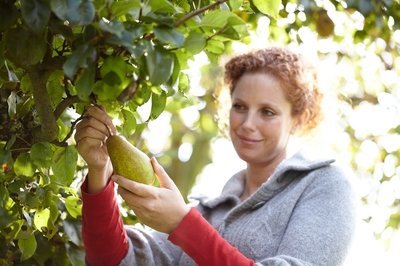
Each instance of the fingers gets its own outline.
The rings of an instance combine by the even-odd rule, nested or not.
[[[87,117],[89,118],[85,118],[76,126],[75,140],[78,142],[82,139],[87,137],[103,141],[106,139],[109,134],[106,128],[102,123],[97,120],[93,118]]]
[[[112,180],[116,183],[121,187],[122,187],[126,190],[140,197],[151,197],[157,193],[154,189],[154,187],[153,186],[140,183],[131,180],[121,176],[117,175],[112,175]]]
[[[92,125],[96,125],[98,129],[107,134],[107,136],[116,134],[116,129],[112,122],[111,118],[110,118],[104,110],[97,106],[89,106],[86,111],[84,120],[89,118]],[[94,121],[99,121],[97,122]]]
[[[151,160],[154,172],[155,172],[160,184],[160,187],[162,187],[170,189],[175,189],[176,187],[176,186],[165,170],[158,162],[155,157],[152,157]]]
[[[103,110],[98,107],[90,106],[87,110],[82,120],[77,124],[76,128],[76,132],[74,137],[77,144],[82,140],[86,139],[94,139],[99,141],[104,142],[110,134],[115,134],[116,130],[112,123],[111,119]]]

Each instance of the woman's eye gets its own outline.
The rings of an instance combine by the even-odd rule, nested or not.
[[[244,106],[240,104],[235,103],[232,105],[232,109],[234,109],[240,111],[245,110],[245,107]]]
[[[268,116],[273,116],[275,113],[269,109],[264,109],[261,111],[263,115]]]

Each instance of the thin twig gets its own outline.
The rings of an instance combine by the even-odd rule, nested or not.
[[[226,30],[227,30],[228,26],[224,26],[224,27],[220,29],[213,34],[208,37],[207,40],[207,41],[218,35],[222,33]]]
[[[227,0],[217,0],[216,2],[209,5],[203,7],[199,9],[185,15],[175,22],[175,27],[177,27],[184,23],[186,21],[193,17],[198,15],[221,4],[225,2],[227,2]]]
[[[72,135],[75,129],[77,123],[84,118],[84,115],[81,115],[80,117],[75,120],[76,121],[71,122],[71,127],[69,132],[62,141],[53,141],[52,143],[58,146],[68,146],[67,142],[68,140]]]
[[[59,118],[64,111],[64,110],[70,106],[75,103],[77,103],[81,101],[79,97],[76,95],[72,96],[69,96],[62,100],[57,106],[54,112],[54,116],[57,120]]]
[[[16,135],[16,139],[17,138],[22,141],[27,145],[30,147],[32,144],[30,143],[20,136]]]

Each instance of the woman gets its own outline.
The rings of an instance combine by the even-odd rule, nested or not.
[[[299,153],[288,158],[287,149],[288,141],[293,133],[308,130],[315,127],[320,117],[320,94],[317,87],[315,72],[299,55],[283,48],[270,48],[233,57],[225,66],[225,79],[230,88],[232,103],[229,122],[230,137],[237,153],[247,164],[246,168],[229,179],[220,196],[214,199],[200,199],[197,207],[188,207],[175,185],[155,158],[150,159],[160,183],[159,188],[133,182],[123,177],[114,175],[104,142],[109,135],[107,127],[116,132],[110,119],[104,111],[96,107],[89,108],[85,119],[78,125],[75,137],[79,152],[88,164],[88,176],[82,187],[83,209],[83,235],[86,252],[86,260],[89,265],[296,265],[339,265],[343,263],[353,234],[354,220],[352,191],[348,181],[341,171],[332,164],[334,160],[312,160]],[[155,230],[151,232],[123,225],[115,198],[114,187],[116,182],[121,196],[142,222]]]

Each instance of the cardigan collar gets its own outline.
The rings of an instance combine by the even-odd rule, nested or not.
[[[257,201],[272,197],[275,192],[286,186],[293,178],[300,178],[304,176],[302,173],[307,173],[313,170],[330,165],[336,160],[332,159],[314,159],[301,152],[299,152],[290,157],[282,161],[277,167],[273,174],[262,184],[260,188],[247,199],[243,202],[249,202],[246,204],[257,204]],[[221,195],[216,198],[209,200],[207,198],[193,197],[192,198],[199,200],[204,207],[213,208],[225,202],[231,201],[235,204],[239,204],[241,199],[239,199],[244,187],[245,173],[245,169],[233,175],[227,182],[223,188]]]

